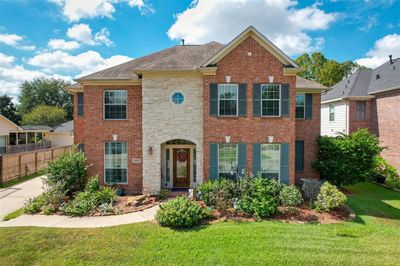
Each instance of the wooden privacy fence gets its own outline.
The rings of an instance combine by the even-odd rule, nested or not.
[[[25,152],[13,154],[5,154],[0,156],[0,183],[18,178],[35,173],[47,167],[49,161],[56,159],[61,156],[65,152],[70,152],[72,146],[66,146],[62,147],[59,147]]]

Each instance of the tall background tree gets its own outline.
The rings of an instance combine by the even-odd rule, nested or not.
[[[0,114],[2,115],[13,122],[17,124],[19,124],[21,117],[18,115],[16,107],[12,101],[12,97],[5,95],[1,95],[0,98]]]
[[[61,107],[53,106],[43,105],[41,106],[35,107],[32,111],[28,113],[23,115],[22,120],[22,124],[25,125],[44,125],[52,127],[59,125],[66,121],[67,115],[64,109],[60,108]]]
[[[66,113],[66,118],[71,121],[72,117],[72,107],[73,105],[71,96],[65,89],[66,86],[70,85],[70,83],[64,80],[60,79],[40,77],[35,79],[32,81],[27,81],[23,82],[20,86],[19,102],[18,111],[21,116],[23,116],[29,113],[36,107],[43,105],[51,106],[55,106],[64,109]]]
[[[295,60],[305,71],[299,74],[301,77],[318,82],[326,86],[330,87],[334,85],[352,73],[360,69],[368,69],[354,62],[350,61],[346,61],[341,63],[337,61],[333,60],[329,60],[320,52],[316,52],[310,55],[306,53],[300,56]]]

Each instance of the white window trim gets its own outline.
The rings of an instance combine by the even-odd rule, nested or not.
[[[103,170],[104,182],[105,184],[114,185],[126,185],[128,184],[129,170],[129,164],[128,147],[128,142],[124,141],[105,141],[103,147]],[[105,159],[106,153],[105,155],[106,149],[106,143],[109,142],[122,142],[126,143],[127,159],[127,165],[126,169],[127,171],[126,182],[116,182],[110,183],[106,181],[106,170]]]
[[[239,108],[239,85],[237,84],[225,83],[221,83],[217,85],[218,101],[218,116],[221,117],[236,117],[238,116]],[[236,89],[236,114],[234,115],[221,115],[220,112],[220,101],[219,86],[222,85],[235,85]],[[224,100],[226,99],[221,99]]]
[[[220,156],[220,145],[230,144],[231,145],[236,145],[236,164],[238,164],[238,156],[239,152],[238,150],[239,148],[237,143],[219,143],[218,146],[217,158],[217,162],[218,178],[219,178],[220,173],[224,173],[223,174],[229,173],[229,174],[232,172],[220,172],[219,166],[220,164],[220,160],[219,162]]]
[[[128,120],[128,103],[129,95],[128,90],[118,89],[105,89],[107,90],[103,90],[103,103],[102,101],[103,107],[103,120],[110,121],[124,121]],[[105,95],[106,91],[126,91],[127,95],[127,100],[125,105],[126,107],[126,118],[124,119],[115,119],[105,118],[105,105],[106,107],[105,100]]]
[[[264,160],[262,160],[262,145],[278,145],[279,149],[279,166],[278,170],[279,168],[278,175],[278,180],[281,181],[280,179],[281,175],[280,169],[281,163],[281,144],[275,143],[272,144],[268,143],[262,143],[261,146],[261,168],[260,170],[261,174],[266,173],[273,173],[271,172],[267,172],[263,171],[263,164],[265,164]]]
[[[296,93],[296,100],[297,100],[297,96],[304,96],[304,104],[303,108],[304,112],[303,111],[303,116],[302,118],[298,118],[297,115],[297,101],[295,103],[295,115],[297,120],[305,120],[306,104],[306,98],[305,93]]]
[[[261,105],[260,109],[261,117],[281,117],[281,101],[282,99],[281,94],[282,90],[281,89],[281,84],[273,83],[263,83],[265,84],[261,84],[260,89],[260,105]],[[279,99],[265,99],[263,100],[262,95],[262,86],[265,85],[279,85]],[[278,101],[279,103],[279,115],[263,115],[263,101],[274,101]]]
[[[335,106],[334,104],[330,104],[328,107],[329,111],[329,116],[328,118],[329,122],[335,122],[335,117],[336,119],[335,114]],[[331,113],[333,113],[333,120],[331,120]],[[331,108],[333,111],[334,112],[331,112]]]

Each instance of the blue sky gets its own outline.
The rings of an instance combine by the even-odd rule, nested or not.
[[[248,26],[252,24],[278,46],[293,58],[305,52],[322,51],[328,58],[340,61],[353,60],[369,67],[375,67],[386,61],[389,54],[400,58],[400,0],[322,0],[316,1],[270,0],[79,0],[0,0],[0,92],[15,96],[18,92],[18,84],[24,80],[30,80],[41,75],[64,78],[68,80],[136,58],[158,50],[178,44],[183,37],[187,43],[205,43],[213,40],[226,43]]]

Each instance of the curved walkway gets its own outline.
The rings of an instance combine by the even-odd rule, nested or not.
[[[88,217],[72,217],[57,215],[23,215],[14,219],[0,222],[0,227],[32,226],[41,227],[71,228],[95,228],[129,224],[155,220],[155,214],[159,206],[154,206],[154,207],[138,212],[120,215]]]

